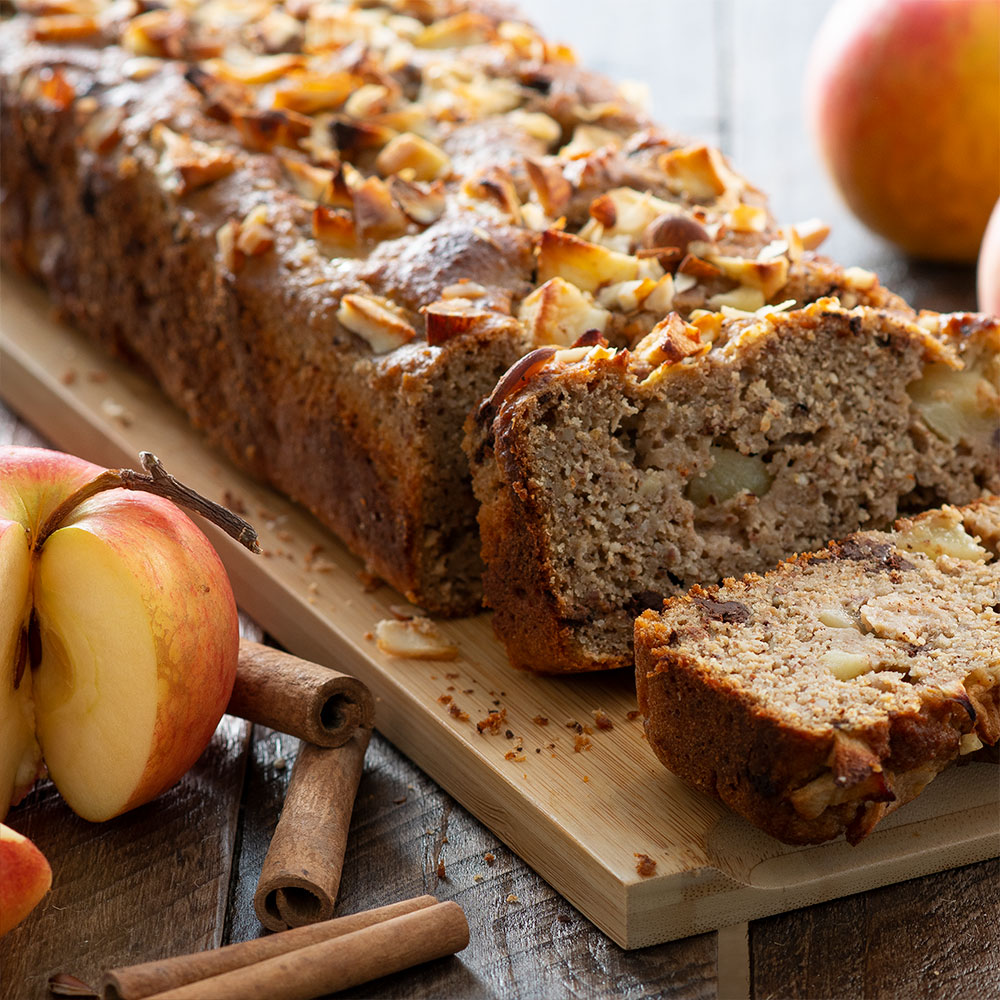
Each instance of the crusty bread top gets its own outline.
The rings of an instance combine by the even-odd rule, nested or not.
[[[655,128],[618,87],[575,66],[574,56],[495,4],[399,0],[381,5],[322,2],[250,3],[239,0],[145,5],[66,0],[52,7],[32,1],[0,29],[0,56],[6,101],[76,116],[82,165],[97,157],[124,171],[147,168],[159,181],[164,199],[191,230],[216,239],[221,270],[279,280],[325,319],[346,350],[379,358],[443,343],[515,313],[524,327],[527,345],[568,345],[592,329],[623,345],[641,339],[671,308],[685,314],[700,306],[752,308],[786,299],[805,302],[833,289],[853,301],[904,307],[868,274],[845,273],[814,255],[823,228],[778,228],[761,195],[710,146],[682,144]]]
[[[800,731],[817,733],[863,729],[898,713],[918,712],[925,700],[953,699],[968,707],[970,730],[974,725],[985,742],[997,741],[997,713],[976,712],[977,692],[1000,684],[1000,496],[962,508],[946,507],[897,523],[895,532],[859,532],[819,552],[793,558],[764,576],[752,575],[667,600],[661,612],[647,611],[636,621],[636,638],[657,673],[681,664],[700,673],[707,684],[753,706],[757,713]]]

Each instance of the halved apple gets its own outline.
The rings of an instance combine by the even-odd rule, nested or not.
[[[116,488],[90,497],[52,524],[53,511],[104,470],[70,456],[36,449],[0,448],[0,518],[0,578],[3,582],[0,609],[0,816],[32,785],[42,757],[50,775],[69,806],[86,820],[105,820],[148,801],[177,781],[202,753],[224,711],[234,680],[239,648],[236,605],[222,564],[208,540],[179,508],[161,497]]]

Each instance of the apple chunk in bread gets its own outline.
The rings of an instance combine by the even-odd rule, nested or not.
[[[222,564],[208,540],[181,510],[163,497],[116,488],[90,493],[91,484],[118,475],[67,455],[35,449],[0,448],[0,517],[9,518],[0,537],[2,660],[0,672],[0,816],[29,789],[42,761],[67,803],[86,820],[105,820],[148,801],[177,781],[202,753],[225,709],[234,682],[238,648],[238,621],[232,592]]]

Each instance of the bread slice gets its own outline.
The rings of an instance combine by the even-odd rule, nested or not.
[[[30,5],[0,22],[0,192],[3,259],[43,281],[67,320],[150,374],[214,445],[312,510],[381,576],[429,611],[454,615],[479,608],[480,567],[474,503],[461,444],[463,419],[509,365],[539,344],[569,345],[583,331],[597,327],[614,343],[630,345],[672,309],[813,299],[834,289],[861,302],[906,308],[868,274],[845,272],[814,254],[822,231],[778,227],[761,195],[712,148],[679,142],[653,127],[613,84],[576,66],[571,55],[499,5],[484,2],[111,4],[69,1]]]
[[[483,546],[486,601],[495,609],[494,627],[515,666],[551,673],[630,666],[633,617],[692,585],[767,568],[782,559],[863,527],[886,528],[901,513],[943,502],[964,503],[1000,486],[1000,320],[984,316],[923,314],[918,320],[866,307],[848,308],[829,298],[799,310],[748,314],[697,313],[690,324],[670,317],[629,352],[597,346],[534,355],[510,371],[470,429],[467,446],[473,464]]]
[[[816,553],[793,558],[762,577],[752,575],[667,600],[661,611],[645,611],[635,623],[637,693],[650,747],[671,771],[720,800],[775,837],[793,843],[816,843],[844,834],[855,844],[889,813],[917,795],[945,766],[1000,740],[1000,496],[961,508],[943,507],[897,523],[893,532],[859,532]]]

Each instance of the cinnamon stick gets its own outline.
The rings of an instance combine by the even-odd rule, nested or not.
[[[340,880],[350,821],[370,733],[369,729],[359,729],[343,747],[328,749],[303,742],[292,771],[284,807],[264,862],[254,898],[255,910],[263,926],[276,931],[328,919],[332,914]]]
[[[248,640],[241,640],[235,686],[227,709],[228,713],[324,747],[338,747],[346,743],[358,727],[370,729],[373,723],[374,703],[368,688],[357,678]]]
[[[147,1000],[307,1000],[346,989],[462,950],[469,942],[468,924],[460,906],[449,901],[393,918],[328,941],[324,941],[216,976],[153,995]]]
[[[155,961],[109,971],[101,982],[101,994],[105,1000],[141,1000],[151,995],[219,975],[318,943],[346,935],[380,922],[435,905],[437,901],[433,896],[425,895],[370,910],[207,951]]]

